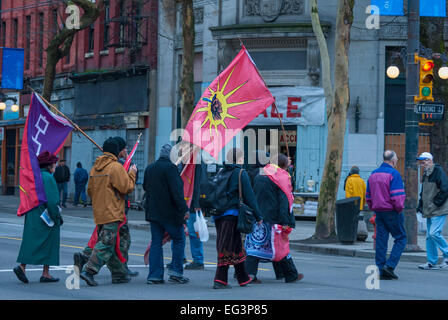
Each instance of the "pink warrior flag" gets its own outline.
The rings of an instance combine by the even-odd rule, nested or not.
[[[190,142],[200,147],[217,159],[220,152],[229,141],[250,122],[274,102],[274,98],[266,86],[244,45],[239,53],[229,65],[210,85],[205,91],[194,110],[185,129],[182,140]]]
[[[63,146],[66,139],[73,129],[72,125],[64,118],[54,114],[49,110],[43,100],[34,92],[32,98],[28,116],[26,122],[22,139],[21,154],[19,172],[20,205],[17,213],[19,217],[27,212],[47,201],[37,156],[44,151],[49,151],[50,153],[57,154]]]

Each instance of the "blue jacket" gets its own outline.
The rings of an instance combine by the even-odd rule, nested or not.
[[[83,168],[78,168],[75,170],[74,177],[74,183],[77,185],[86,185],[88,181],[89,177],[87,170]]]

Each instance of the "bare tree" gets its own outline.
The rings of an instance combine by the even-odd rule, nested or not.
[[[338,0],[335,45],[334,91],[331,85],[330,72],[330,64],[329,55],[325,40],[320,23],[317,2],[316,0],[310,0],[311,13],[313,29],[318,41],[320,51],[323,63],[323,77],[324,89],[327,102],[327,112],[328,132],[325,165],[320,189],[316,222],[316,229],[313,238],[321,240],[335,237],[335,225],[334,218],[335,206],[341,173],[344,144],[346,125],[347,111],[349,106],[349,62],[348,58],[350,42],[350,33],[353,20],[353,14],[354,0]]]
[[[78,5],[84,12],[80,18],[79,28],[68,28],[65,24],[54,36],[51,40],[46,50],[47,54],[45,73],[45,77],[43,87],[43,97],[50,102],[53,89],[54,82],[56,75],[56,66],[59,61],[69,53],[76,33],[88,27],[95,22],[100,15],[100,9],[104,0],[95,1],[97,3],[93,3],[89,0],[69,0],[71,1],[63,0],[65,6],[72,5]]]
[[[183,43],[182,66],[182,78],[180,86],[180,92],[181,96],[180,103],[181,111],[182,127],[185,128],[195,106],[194,102],[194,44],[195,40],[194,19],[193,0],[179,0],[182,6],[182,23]]]

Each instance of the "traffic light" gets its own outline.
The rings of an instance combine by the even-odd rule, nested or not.
[[[419,91],[418,96],[415,97],[415,102],[424,101],[434,101],[433,94],[434,69],[434,61],[421,57],[420,58],[416,53],[415,58],[415,62],[419,64]]]

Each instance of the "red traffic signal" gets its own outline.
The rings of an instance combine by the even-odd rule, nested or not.
[[[433,69],[434,67],[434,63],[431,61],[426,61],[423,65],[422,67],[423,71],[427,72]]]

